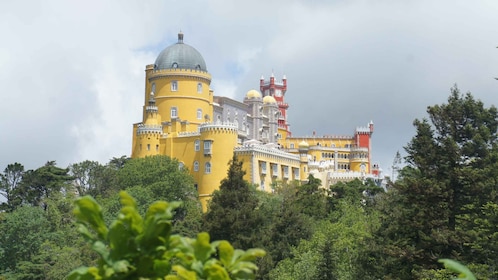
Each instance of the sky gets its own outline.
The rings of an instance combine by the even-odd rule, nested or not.
[[[378,0],[240,1],[221,0],[199,1],[136,1],[120,0],[98,1],[32,0],[32,1],[0,1],[0,171],[10,163],[19,162],[27,169],[35,169],[52,160],[62,167],[86,160],[95,160],[105,164],[112,158],[131,154],[132,124],[141,121],[144,91],[145,64],[153,64],[161,50],[176,42],[179,30],[184,33],[184,42],[194,47],[203,55],[212,78],[211,86],[216,95],[226,96],[242,101],[247,91],[259,88],[260,76],[269,77],[273,72],[278,81],[286,74],[289,89],[285,97],[290,106],[288,113],[293,136],[328,135],[352,135],[356,126],[365,126],[373,120],[375,129],[372,139],[372,159],[389,175],[395,154],[402,149],[414,135],[413,120],[426,117],[426,106],[445,103],[455,83],[462,92],[470,92],[488,107],[497,104],[498,78],[498,1],[422,0],[414,1]]]

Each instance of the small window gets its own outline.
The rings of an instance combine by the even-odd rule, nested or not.
[[[151,88],[151,92],[155,94],[156,88],[156,87],[155,83],[152,83]]]
[[[178,166],[179,170],[183,170],[184,166],[184,163],[183,162],[179,162],[179,168]]]
[[[172,81],[171,84],[171,91],[177,91],[178,89],[178,82],[176,81]]]
[[[159,146],[160,145],[156,144],[156,152],[160,151],[159,150]]]
[[[212,142],[208,140],[204,141],[204,154],[207,155],[211,155],[212,153]]]
[[[172,68],[176,68],[174,69],[178,68],[178,63],[174,62],[172,65]]]
[[[261,184],[260,187],[263,192],[265,189],[265,181],[263,180],[261,180]]]
[[[197,91],[198,93],[202,93],[202,83],[198,83],[197,86]]]
[[[177,107],[171,107],[171,118],[178,118],[178,112]]]
[[[198,161],[194,161],[194,167],[193,168],[195,172],[198,172],[199,170],[199,162]]]
[[[210,174],[211,172],[211,166],[210,162],[206,162],[205,165],[205,172],[206,174]]]
[[[202,109],[197,109],[197,119],[202,120]]]
[[[147,151],[150,151],[150,144],[147,144]]]
[[[195,151],[200,151],[200,140],[195,140],[194,145]]]

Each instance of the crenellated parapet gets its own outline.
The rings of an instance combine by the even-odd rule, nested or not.
[[[150,134],[162,134],[162,125],[152,124],[145,124],[141,123],[137,125],[137,135]]]
[[[172,69],[161,69],[153,70],[149,73],[148,78],[150,82],[159,79],[168,77],[169,78],[173,77],[184,78],[194,78],[200,81],[206,82],[206,83],[210,84],[211,80],[211,75],[207,71],[192,69],[186,69],[174,68]]]
[[[200,133],[211,132],[218,132],[235,133],[235,135],[238,131],[238,127],[237,124],[229,122],[225,122],[223,123],[204,123],[199,125],[199,131]]]

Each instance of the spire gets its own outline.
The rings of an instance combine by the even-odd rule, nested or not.
[[[178,43],[183,44],[183,37],[184,35],[181,30],[178,34]]]

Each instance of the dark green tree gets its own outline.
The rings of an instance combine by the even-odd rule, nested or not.
[[[245,172],[242,168],[242,161],[239,161],[235,153],[229,163],[229,168],[227,173],[227,177],[222,180],[219,190],[215,191],[208,207],[208,211],[205,215],[205,228],[209,233],[213,240],[230,240],[237,247],[244,249],[259,246],[260,237],[256,234],[260,229],[262,218],[257,210],[259,204],[256,190],[249,185],[243,178]]]
[[[408,165],[401,172],[399,180],[393,185],[393,191],[388,195],[382,209],[384,221],[377,236],[381,252],[378,257],[388,274],[402,279],[413,278],[412,271],[419,269],[430,269],[437,268],[437,259],[442,257],[459,259],[468,262],[486,263],[491,261],[485,257],[491,254],[486,250],[477,250],[473,246],[479,237],[475,234],[473,221],[479,218],[485,218],[481,210],[489,202],[496,202],[497,196],[498,145],[497,141],[498,111],[494,106],[485,109],[483,102],[474,99],[470,93],[463,94],[454,86],[446,104],[431,106],[427,109],[430,119],[414,120],[416,134],[405,148],[407,155],[405,159]]]
[[[13,199],[21,202],[20,204],[39,206],[46,206],[43,201],[49,197],[53,193],[57,193],[62,191],[67,192],[72,192],[73,190],[71,184],[73,178],[68,173],[68,169],[57,167],[55,161],[49,161],[43,166],[35,170],[29,170],[24,173],[21,181],[16,188],[15,193],[16,198]]]
[[[301,212],[317,220],[323,219],[327,214],[327,201],[326,190],[321,187],[321,180],[317,178],[310,174],[308,178],[307,182],[298,187],[297,196],[296,202],[300,208]]]
[[[175,226],[175,230],[184,235],[191,236],[200,231],[200,227],[202,223],[202,211],[197,192],[194,186],[193,179],[186,169],[181,169],[178,162],[166,156],[159,155],[142,158],[136,158],[128,160],[117,172],[116,184],[123,190],[128,190],[139,198],[143,197],[143,204],[140,205],[141,209],[147,209],[149,203],[157,199],[169,201],[182,201],[183,205],[176,210],[174,220]],[[109,198],[114,200],[111,204],[116,212],[119,210],[119,206],[117,197],[118,193],[116,192]],[[109,212],[109,216],[113,216],[114,212]],[[140,190],[143,190],[144,194],[139,194]]]

